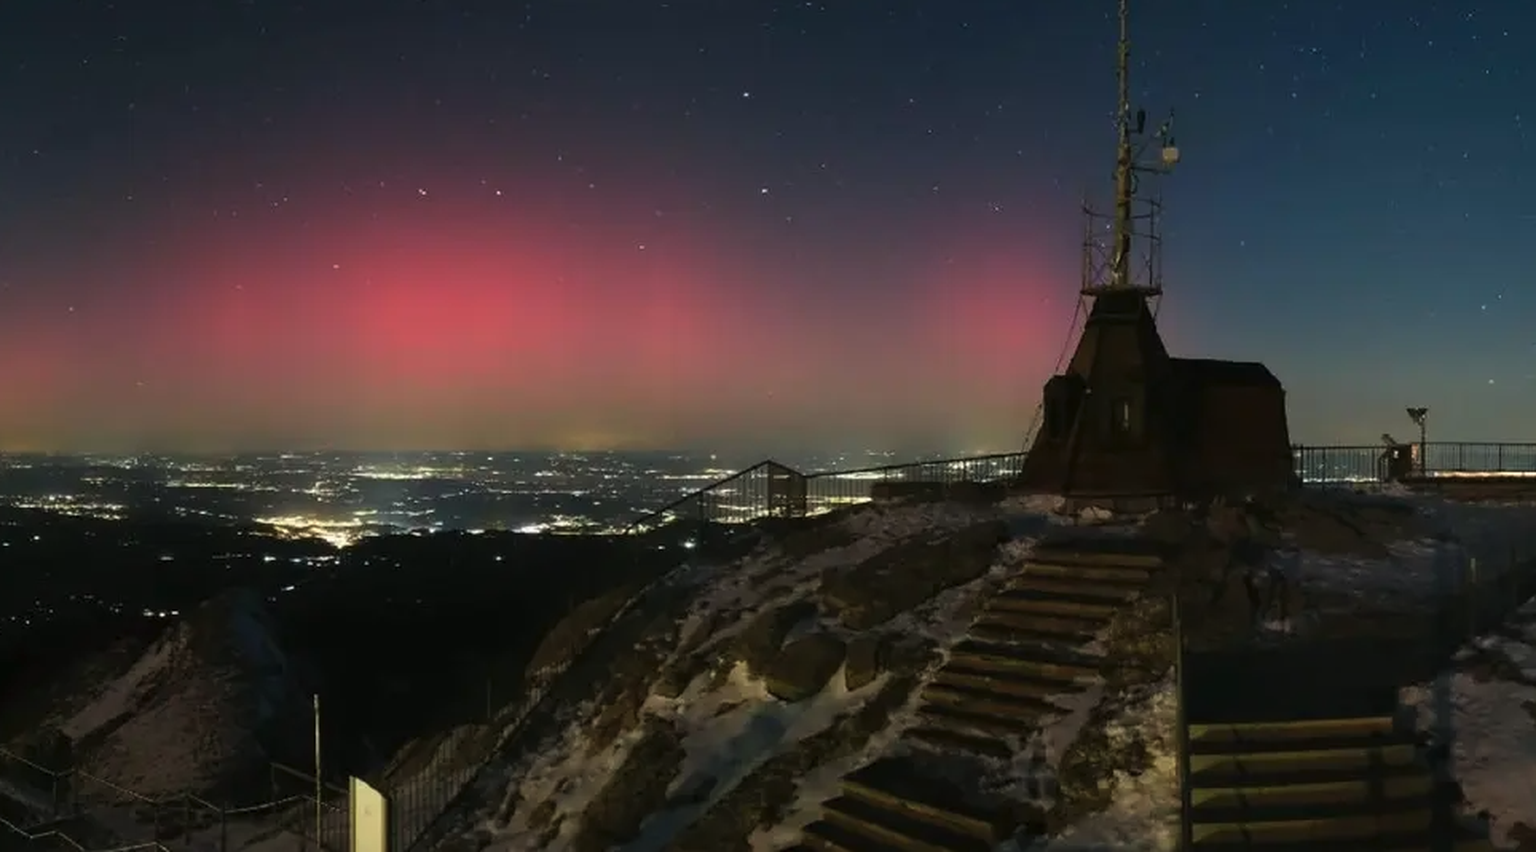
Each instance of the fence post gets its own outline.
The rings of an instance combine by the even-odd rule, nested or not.
[[[227,852],[228,848],[228,805],[219,808],[220,830],[220,835],[219,846],[220,852]]]
[[[192,840],[192,802],[190,793],[183,794],[183,830],[184,846],[190,848]]]
[[[1180,852],[1190,852],[1193,848],[1193,834],[1190,813],[1191,795],[1188,782],[1189,767],[1188,721],[1186,708],[1185,683],[1185,640],[1182,617],[1177,589],[1170,596],[1170,612],[1175,654],[1176,750],[1176,769],[1180,800],[1179,806]]]

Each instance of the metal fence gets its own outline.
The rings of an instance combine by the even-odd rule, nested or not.
[[[1019,475],[1025,453],[1014,452],[967,457],[924,460],[862,468],[802,473],[773,460],[764,461],[724,479],[694,491],[657,510],[645,514],[625,528],[625,534],[645,533],[674,522],[705,524],[738,524],[766,517],[800,517],[819,514],[872,500],[873,485],[884,482],[921,482],[926,483],[993,482]]]
[[[917,482],[951,484],[962,482],[994,482],[1016,477],[1021,472],[1025,452],[1012,452],[969,457],[919,461],[849,470],[817,472],[805,476],[807,493],[806,504],[809,515],[869,501],[875,482]]]
[[[0,811],[0,829],[45,848],[123,852],[142,849],[227,851],[231,847],[230,828],[233,823],[276,816],[298,838],[301,848],[346,852],[348,847],[344,789],[339,804],[332,796],[321,802],[321,832],[315,832],[313,778],[274,763],[272,774],[273,795],[268,801],[237,807],[216,804],[191,793],[157,797],[146,795],[79,769],[56,769],[0,747],[0,781],[6,785],[0,800],[12,805]],[[306,778],[310,786],[305,794],[284,795],[280,786]],[[340,788],[328,786],[327,791],[333,794]]]
[[[767,517],[796,517],[819,514],[872,500],[872,488],[879,482],[976,483],[996,482],[1017,476],[1023,468],[1024,451],[918,461],[872,467],[802,473],[775,461],[765,461],[685,495],[662,508],[643,515],[624,530],[628,533],[645,533],[674,522],[705,524],[736,524]],[[1431,477],[1502,474],[1536,476],[1536,443],[1432,442],[1412,445],[1415,473]],[[1382,482],[1387,476],[1384,445],[1323,446],[1297,445],[1292,448],[1294,469],[1303,486]]]
[[[1415,473],[1430,477],[1445,477],[1475,475],[1536,475],[1536,443],[1497,443],[1430,442],[1410,445]],[[1330,446],[1293,446],[1295,470],[1304,485],[1379,482],[1386,479],[1385,447],[1380,445]]]

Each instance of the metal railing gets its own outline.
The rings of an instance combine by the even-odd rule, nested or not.
[[[1429,442],[1411,445],[1414,474],[1431,477],[1446,477],[1470,475],[1536,475],[1536,443]],[[1292,448],[1296,473],[1304,485],[1380,482],[1386,479],[1385,447],[1380,445],[1326,446],[1297,445]]]
[[[813,514],[870,501],[874,483],[891,482],[913,482],[949,484],[964,482],[996,482],[1016,477],[1021,473],[1025,452],[1011,452],[965,457],[918,461],[848,470],[823,471],[806,475],[808,513]]]
[[[82,852],[125,852],[142,849],[176,850],[198,848],[228,852],[230,820],[294,811],[309,818],[307,823],[289,813],[281,822],[307,847],[343,852],[348,848],[344,802],[339,806],[333,801],[321,802],[328,815],[319,838],[313,836],[314,793],[280,796],[277,779],[281,771],[306,779],[313,790],[313,778],[273,763],[273,796],[269,800],[245,806],[218,805],[192,793],[153,797],[79,769],[56,770],[5,748],[0,748],[0,775],[11,789],[0,792],[0,798],[11,799],[15,794],[37,795],[36,810],[44,812],[41,821],[28,825],[0,814],[0,828],[32,842],[54,841]],[[112,834],[120,841],[115,845],[88,850],[79,837],[94,833]],[[144,839],[129,839],[121,836],[142,831],[150,836]],[[327,793],[341,789],[327,784]],[[125,833],[122,824],[132,825]]]
[[[870,467],[802,473],[770,459],[691,492],[661,508],[646,513],[626,527],[624,533],[645,533],[674,522],[705,524],[737,524],[767,517],[796,517],[819,514],[870,501],[875,483],[901,482],[953,484],[960,482],[986,483],[1007,480],[1021,473],[1026,452],[1012,452],[953,458],[924,460]],[[1413,445],[1416,474],[1431,477],[1504,474],[1536,476],[1536,443],[1433,442]],[[1294,470],[1304,486],[1382,482],[1387,476],[1384,445],[1296,445],[1292,447]]]

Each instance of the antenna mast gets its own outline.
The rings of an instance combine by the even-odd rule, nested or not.
[[[1160,236],[1157,228],[1161,204],[1154,198],[1137,197],[1141,173],[1167,174],[1180,159],[1172,134],[1172,114],[1150,135],[1146,128],[1146,110],[1132,109],[1130,95],[1130,69],[1129,0],[1118,0],[1117,99],[1115,119],[1117,134],[1114,211],[1109,217],[1088,210],[1082,294],[1095,295],[1111,290],[1137,290],[1154,297],[1161,294]],[[1141,162],[1142,155],[1154,139],[1160,144],[1161,156],[1156,162]],[[1145,244],[1139,259],[1134,253],[1137,240]]]
[[[1129,37],[1129,0],[1119,0],[1118,9],[1119,33],[1117,55],[1117,72],[1118,94],[1116,117],[1118,136],[1115,183],[1114,255],[1109,287],[1119,289],[1131,288],[1130,271],[1131,245],[1133,229],[1132,204],[1134,193],[1134,156],[1131,143],[1129,71],[1130,44]]]

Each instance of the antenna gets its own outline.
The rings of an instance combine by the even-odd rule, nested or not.
[[[1130,287],[1130,256],[1132,229],[1132,201],[1134,194],[1133,152],[1131,142],[1129,72],[1130,45],[1129,36],[1129,0],[1119,0],[1119,34],[1117,56],[1118,97],[1116,115],[1118,139],[1115,180],[1116,185],[1113,265],[1110,287],[1118,289]]]
[[[1156,248],[1158,241],[1156,222],[1160,206],[1155,200],[1138,199],[1139,175],[1145,173],[1166,174],[1178,163],[1180,156],[1172,132],[1172,112],[1149,137],[1147,133],[1147,114],[1145,109],[1132,109],[1130,98],[1130,67],[1129,0],[1118,0],[1119,35],[1116,61],[1117,75],[1115,198],[1114,213],[1106,228],[1111,234],[1106,257],[1096,260],[1085,257],[1084,294],[1093,294],[1112,289],[1138,289],[1155,296],[1161,293],[1160,268]],[[1144,282],[1138,285],[1133,274],[1133,239],[1143,237],[1149,242]],[[1141,162],[1145,150],[1153,140],[1159,143],[1160,153],[1156,162]],[[1138,220],[1147,220],[1142,232],[1138,233]],[[1109,217],[1098,217],[1090,213],[1090,220]],[[1095,229],[1090,221],[1090,234]]]

